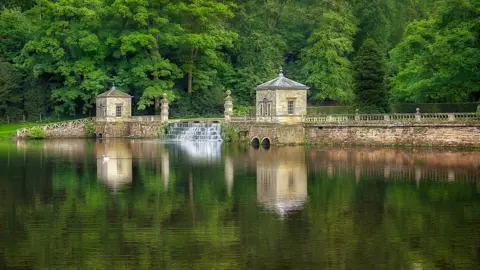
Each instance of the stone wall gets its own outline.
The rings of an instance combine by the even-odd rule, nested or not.
[[[239,130],[243,140],[249,142],[254,138],[258,138],[260,142],[265,138],[269,138],[271,144],[297,144],[310,143],[324,145],[363,145],[434,146],[467,146],[480,147],[480,124],[413,124],[406,126],[370,125],[349,125],[340,126],[332,125],[302,125],[262,124],[258,123],[254,124],[232,124]]]
[[[102,134],[102,137],[107,138],[131,137],[144,138],[158,138],[160,133],[163,131],[163,124],[159,121],[138,121],[118,122],[100,121],[95,122],[96,130],[96,135]]]
[[[306,109],[307,103],[307,90],[277,90],[276,101],[276,115],[288,115],[288,100],[294,101],[294,115],[305,115],[307,108]]]
[[[86,137],[85,124],[81,123],[83,124],[70,125],[66,127],[50,128],[43,129],[45,130],[46,139],[47,138],[84,138]]]
[[[265,117],[265,119],[260,118],[260,121],[269,121],[269,116],[272,115],[288,115],[288,100],[294,101],[294,115],[305,115],[307,110],[307,90],[256,90],[256,114],[259,118],[261,115],[260,104],[263,104],[263,111],[268,109],[268,105],[263,103],[264,99],[270,102],[271,106],[271,114],[263,114]]]
[[[271,144],[300,144],[305,142],[305,129],[302,124],[293,125],[271,124],[261,124],[259,123],[250,125],[240,124],[236,124],[232,123],[240,132],[242,136],[242,140],[246,141],[250,141],[254,138],[258,138],[261,142],[264,138],[268,138]]]
[[[130,135],[130,122],[120,122],[100,121],[96,121],[95,124],[95,134],[104,138],[113,138],[126,137]]]
[[[306,126],[305,137],[306,141],[317,144],[356,145],[400,145],[423,146],[480,146],[480,124],[467,125],[445,124],[438,125],[433,124],[429,125],[390,126]]]
[[[127,97],[104,97],[100,98],[97,98],[96,104],[98,119],[102,120],[111,121],[124,121],[131,117],[131,98]],[[122,116],[117,118],[116,113],[116,105],[121,103],[122,107],[121,112]]]
[[[142,138],[157,138],[162,135],[163,135],[163,130],[164,124],[160,122],[156,121],[158,122],[135,122],[130,124],[130,136]]]

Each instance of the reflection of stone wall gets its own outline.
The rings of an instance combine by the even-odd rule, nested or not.
[[[88,141],[83,139],[68,139],[66,140],[52,140],[32,141],[18,140],[16,141],[17,149],[41,149],[45,155],[55,155],[64,157],[75,158],[79,158],[83,159],[86,153],[86,148]]]
[[[339,172],[345,173],[348,172],[356,175],[357,179],[362,175],[370,177],[382,177],[386,179],[397,180],[413,179],[417,180],[436,181],[473,180],[480,179],[480,152],[454,152],[438,150],[398,149],[356,149],[311,149],[309,152],[309,166],[317,172],[326,172],[330,177]]]

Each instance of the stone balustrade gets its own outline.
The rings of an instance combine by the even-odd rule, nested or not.
[[[26,138],[31,130],[33,128],[38,128],[38,127],[47,132],[51,130],[74,130],[83,129],[86,123],[93,123],[95,119],[93,118],[86,118],[82,119],[79,119],[46,124],[35,127],[31,127],[18,129],[16,132],[16,137],[19,138]],[[80,135],[78,134],[72,134],[72,137],[77,137]],[[71,132],[74,133],[79,133],[77,132]]]
[[[480,113],[422,113],[418,112],[416,113],[375,114],[330,114],[308,115],[301,116],[299,115],[289,115],[263,116],[259,117],[250,115],[233,115],[230,117],[230,121],[235,123],[246,122],[250,123],[254,122],[259,123],[289,123],[289,120],[293,120],[293,122],[307,124],[369,124],[385,124],[408,123],[445,123],[480,122]]]
[[[303,123],[310,124],[333,124],[356,123],[383,123],[387,124],[402,123],[413,123],[417,122],[424,123],[459,122],[480,122],[480,114],[476,113],[418,113],[381,114],[343,114],[321,115],[306,115],[302,120]]]
[[[132,116],[131,119],[132,122],[162,122],[162,116],[160,115],[145,115],[143,116]]]

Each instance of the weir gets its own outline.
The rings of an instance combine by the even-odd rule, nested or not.
[[[222,141],[221,134],[221,125],[218,123],[168,123],[168,133],[164,137],[165,142],[166,141]]]

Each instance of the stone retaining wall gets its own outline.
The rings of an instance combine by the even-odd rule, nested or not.
[[[388,126],[307,126],[305,139],[309,142],[319,144],[365,145],[401,145],[424,146],[469,146],[480,147],[480,124],[468,125],[449,125],[445,124],[441,125],[433,125]]]
[[[254,138],[261,140],[267,136],[272,144],[295,144],[308,143],[324,145],[391,145],[434,146],[467,146],[480,147],[480,124],[412,124],[403,126],[385,125],[292,125],[270,124],[253,124],[249,125],[241,124],[233,124],[239,130],[242,135],[243,140],[250,141]]]
[[[134,137],[147,138],[158,138],[158,137],[163,135],[163,130],[164,124],[160,122],[136,122],[130,124],[130,136]]]
[[[163,129],[163,123],[159,121],[142,121],[120,122],[101,122],[97,121],[95,124],[96,128],[96,135],[106,138],[134,137],[141,138],[158,138],[160,133],[162,133]]]
[[[86,136],[85,128],[85,124],[78,124],[76,125],[71,125],[66,127],[50,128],[45,129],[45,132],[46,138],[85,138]]]

